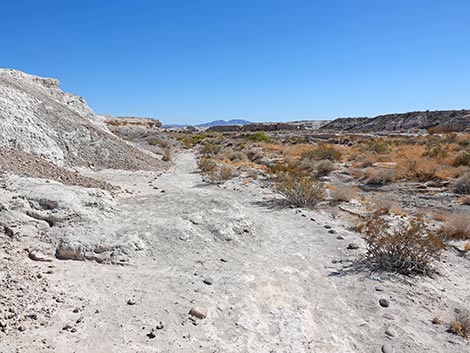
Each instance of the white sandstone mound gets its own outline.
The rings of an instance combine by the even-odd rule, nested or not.
[[[132,169],[155,169],[161,166],[160,162],[111,134],[100,117],[91,110],[83,98],[62,91],[59,87],[59,81],[55,79],[38,77],[15,70],[9,69],[0,69],[0,146],[18,149],[44,158],[60,166],[93,166],[97,168]]]

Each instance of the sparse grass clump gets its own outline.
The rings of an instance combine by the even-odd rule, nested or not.
[[[409,223],[403,223],[395,227],[391,227],[379,214],[373,214],[357,226],[357,230],[363,235],[367,245],[366,260],[372,266],[374,270],[380,270],[408,275],[419,274],[427,274],[431,269],[432,263],[439,260],[442,250],[446,247],[443,239],[435,232],[428,228],[421,217],[417,217],[410,219]]]

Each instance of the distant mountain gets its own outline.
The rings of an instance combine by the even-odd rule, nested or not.
[[[252,123],[249,121],[244,120],[240,119],[233,119],[231,120],[226,121],[224,120],[217,120],[210,122],[197,125],[195,126],[202,127],[223,126],[228,125],[244,125]]]
[[[186,124],[169,124],[163,125],[163,128],[182,128],[190,126],[194,126],[198,127],[205,128],[216,126],[237,125],[244,125],[251,124],[251,122],[246,120],[238,119],[233,119],[228,121],[222,120],[216,120],[209,122],[196,125]]]

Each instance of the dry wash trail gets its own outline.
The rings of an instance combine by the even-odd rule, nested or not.
[[[433,315],[431,302],[434,292],[426,280],[414,287],[399,283],[380,282],[380,277],[363,274],[343,274],[344,266],[359,255],[362,250],[347,250],[348,243],[362,244],[357,237],[344,229],[330,216],[318,212],[292,209],[280,206],[274,193],[257,185],[244,186],[231,181],[224,187],[204,184],[196,169],[195,156],[187,151],[176,158],[174,169],[159,176],[150,172],[102,172],[98,176],[133,192],[118,197],[113,211],[91,225],[98,234],[114,241],[132,244],[133,249],[125,266],[100,264],[89,261],[54,261],[53,273],[48,277],[52,286],[63,293],[64,300],[56,314],[53,324],[16,337],[14,341],[1,343],[5,351],[13,353],[16,346],[22,352],[54,351],[59,352],[251,352],[315,352],[319,353],[380,352],[384,343],[392,346],[396,352],[456,352],[455,348],[438,329],[432,329],[427,321]],[[208,308],[208,317],[201,320],[187,314],[194,305]],[[391,307],[383,308],[378,305],[379,298],[388,298]],[[420,305],[413,300],[415,292],[422,292]],[[395,338],[384,334],[387,329],[395,333]],[[147,337],[153,328],[155,338]],[[37,263],[45,269],[49,264]],[[45,336],[48,344],[41,343]]]

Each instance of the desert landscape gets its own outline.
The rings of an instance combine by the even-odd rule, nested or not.
[[[156,119],[95,114],[83,98],[61,91],[59,81],[8,69],[0,69],[0,281],[0,353],[59,352],[315,352],[319,353],[386,352],[464,353],[470,351],[470,110],[426,111],[385,115],[374,118],[343,118],[331,121],[302,121],[279,123],[251,123],[165,127]]]

